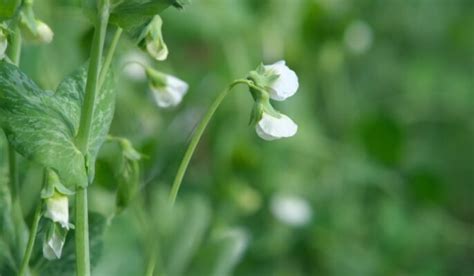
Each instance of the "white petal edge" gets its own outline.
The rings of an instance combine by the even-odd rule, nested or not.
[[[165,108],[177,106],[182,100],[184,96],[187,92],[189,87],[187,83],[171,75],[166,75],[166,86],[159,88],[151,88],[156,104],[160,107]]]
[[[284,114],[280,114],[281,117],[279,118],[274,117],[264,112],[261,119],[256,126],[256,131],[259,137],[265,140],[271,141],[277,139],[290,137],[295,135],[297,131],[298,127],[296,123],[290,118]]]
[[[269,87],[269,93],[271,98],[278,101],[282,101],[295,94],[299,88],[299,84],[298,77],[294,71],[289,68],[284,60],[282,60],[270,65],[265,65],[266,70],[271,71],[279,76]]]
[[[66,196],[54,196],[51,198],[47,199],[46,203],[47,207],[47,209],[45,213],[45,216],[55,222],[59,223],[63,228],[68,229],[69,229],[69,224],[68,201],[68,197]]]
[[[45,23],[41,21],[37,21],[37,28],[38,36],[41,42],[46,43],[50,43],[53,39],[54,34],[50,27]]]

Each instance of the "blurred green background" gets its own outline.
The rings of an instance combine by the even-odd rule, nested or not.
[[[474,0],[195,0],[181,12],[171,8],[163,13],[163,34],[170,50],[168,61],[153,65],[190,83],[190,90],[180,107],[169,110],[159,109],[153,102],[145,80],[122,74],[122,60],[139,52],[128,39],[122,39],[115,67],[119,77],[117,108],[111,134],[129,138],[147,158],[143,162],[143,184],[135,205],[145,206],[144,221],[153,226],[147,235],[134,207],[115,217],[105,231],[101,257],[94,271],[94,275],[141,275],[145,269],[146,244],[158,242],[160,250],[157,272],[177,275],[473,275],[474,265]],[[300,90],[294,97],[274,105],[300,125],[294,138],[271,142],[261,141],[248,122],[253,101],[245,88],[236,89],[224,102],[206,131],[185,177],[175,213],[171,216],[164,211],[163,203],[193,128],[217,94],[233,80],[244,77],[261,62],[269,64],[284,58],[299,76]],[[87,59],[92,29],[75,1],[37,1],[36,11],[55,31],[55,40],[47,46],[25,45],[20,66],[43,87],[54,89],[61,79]],[[112,170],[114,147],[107,144],[98,163],[96,183],[90,191],[91,209],[109,215],[112,209],[116,181]],[[22,177],[25,186],[34,184],[40,168],[24,163],[29,169]],[[33,189],[24,189],[24,198],[33,198]],[[29,201],[24,200],[25,213],[32,211]]]

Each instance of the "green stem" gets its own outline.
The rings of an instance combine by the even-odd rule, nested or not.
[[[237,80],[230,84],[229,87],[222,91],[214,101],[202,119],[197,126],[194,132],[189,145],[187,149],[181,162],[174,180],[169,196],[170,202],[173,206],[175,201],[183,179],[185,173],[194,152],[201,138],[204,131],[212,117],[215,112],[220,105],[223,100],[236,84],[245,84],[249,85],[249,80]]]
[[[8,151],[8,156],[10,185],[12,193],[12,212],[15,228],[17,252],[18,259],[21,259],[26,245],[27,228],[23,216],[20,199],[20,190],[18,178],[18,171],[16,151],[11,144],[9,144]],[[10,47],[8,47],[8,54],[12,62],[17,66],[19,66],[22,46],[22,40],[21,33],[15,22],[14,32],[11,41]]]
[[[26,274],[26,272],[29,266],[29,262],[31,257],[32,252],[35,242],[37,234],[38,227],[41,216],[42,205],[42,201],[40,199],[40,201],[37,205],[34,216],[30,231],[27,247],[22,261],[19,273],[19,276],[27,275]],[[44,172],[44,176],[43,185],[45,185],[46,177],[46,169]]]
[[[94,35],[92,43],[91,54],[85,91],[84,103],[81,112],[80,124],[78,134],[76,138],[76,144],[84,156],[87,156],[92,117],[94,110],[99,78],[100,65],[106,33],[109,14],[109,1],[104,0],[99,10],[100,14],[96,23]],[[89,238],[88,215],[88,211],[87,188],[77,187],[76,194],[76,233],[75,237],[76,255],[76,274],[79,276],[86,276],[90,275]]]
[[[118,27],[115,33],[108,51],[103,65],[100,73],[99,80],[99,86],[98,84],[99,89],[101,88],[104,82],[108,72],[108,70],[112,62],[115,51],[121,36],[123,29],[119,27]]]

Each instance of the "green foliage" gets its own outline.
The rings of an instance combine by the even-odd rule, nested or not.
[[[0,21],[8,19],[14,16],[17,9],[21,3],[21,0],[0,0]]]
[[[42,90],[27,76],[14,65],[3,62],[0,65],[0,124],[5,131],[9,141],[19,153],[29,159],[56,170],[65,186],[74,191],[76,187],[88,185],[87,173],[92,180],[95,160],[100,147],[106,138],[107,132],[113,116],[114,106],[114,92],[111,88],[111,73],[107,79],[97,99],[97,104],[93,116],[90,144],[87,155],[85,158],[74,144],[74,138],[77,134],[82,103],[83,101],[86,76],[84,67],[78,70],[62,82],[59,86],[56,93]]]

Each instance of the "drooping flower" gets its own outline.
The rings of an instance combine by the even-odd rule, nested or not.
[[[64,229],[69,229],[69,210],[68,197],[56,191],[52,194],[54,195],[46,199],[46,208],[45,217],[50,219],[55,222],[59,223]]]
[[[270,65],[265,65],[265,75],[275,75],[279,77],[273,78],[269,80],[265,87],[270,95],[271,98],[278,101],[282,101],[290,97],[296,93],[299,87],[299,82],[296,73],[287,66],[284,60],[282,60]]]
[[[155,60],[162,61],[166,59],[168,55],[168,49],[166,44],[164,41],[162,33],[162,26],[163,22],[160,16],[156,15],[148,25],[141,37],[139,44],[139,46],[147,50],[147,51]]]
[[[189,86],[187,83],[171,75],[165,74],[157,71],[151,68],[147,68],[146,71],[148,77],[150,81],[150,88],[152,92],[154,99],[158,106],[164,108],[177,106],[182,100],[185,94],[187,93]]]
[[[278,114],[271,114],[264,111],[262,115],[260,120],[256,123],[256,131],[259,137],[263,138],[262,139],[270,141],[278,139],[290,137],[295,135],[297,131],[298,127],[296,123],[286,115],[280,113]]]
[[[8,41],[7,36],[5,32],[5,31],[0,28],[0,60],[4,58],[5,56],[6,50],[8,46]]]

